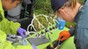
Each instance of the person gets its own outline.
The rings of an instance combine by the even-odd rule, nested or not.
[[[8,10],[6,14],[6,18],[11,21],[18,22],[20,23],[22,28],[27,30],[28,25],[30,24],[33,17],[34,4],[34,1],[36,0],[22,0],[24,1],[15,8]],[[26,9],[25,10],[25,8],[26,8]],[[26,11],[26,12],[25,13],[25,11]],[[26,14],[26,15],[25,16],[25,14]],[[28,22],[27,23],[27,21],[28,21]],[[25,25],[25,23],[26,23],[26,24]]]
[[[29,16],[27,17],[33,17],[33,5],[30,4],[35,4],[33,2],[35,1],[33,0],[25,0],[15,8],[8,10],[7,13],[6,18],[9,20],[16,22],[21,18],[22,18],[27,16],[22,15],[26,12],[24,11],[21,10],[25,10],[26,6],[25,8],[26,5],[27,7],[26,11],[28,11]],[[22,14],[22,12],[23,12],[23,13]],[[20,18],[20,16],[21,16],[21,17]],[[23,6],[23,5],[24,5],[24,6]]]
[[[0,49],[33,49],[32,46],[27,45],[23,46],[19,45],[16,47],[15,47],[8,41],[6,39],[7,36],[5,35],[10,34],[15,34],[16,36],[17,32],[19,34],[24,38],[26,38],[26,36],[24,35],[26,32],[26,30],[20,27],[20,24],[16,22],[15,23],[12,21],[8,21],[4,16],[4,10],[8,10],[14,8],[21,3],[22,0],[0,0]],[[34,48],[34,45],[33,46]]]
[[[87,49],[88,47],[88,21],[87,23],[88,19],[88,0],[85,0],[84,4],[82,6],[79,2],[79,0],[51,0],[51,4],[52,8],[57,16],[60,17],[61,17],[65,20],[69,22],[71,22],[75,21],[76,25],[75,27],[70,29],[69,31],[65,30],[61,32],[58,39],[61,41],[64,41],[70,37],[74,35],[74,41],[76,48],[77,49]]]

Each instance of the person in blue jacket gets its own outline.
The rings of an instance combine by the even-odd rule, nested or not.
[[[52,8],[57,16],[60,16],[65,20],[69,22],[71,22],[75,21],[76,22],[76,26],[75,27],[70,29],[69,31],[65,30],[60,33],[59,38],[60,41],[64,41],[70,37],[74,35],[74,41],[76,48],[77,49],[88,49],[88,21],[87,23],[88,19],[88,0],[85,0],[84,4],[82,5],[78,2],[81,0],[51,0],[51,4]]]

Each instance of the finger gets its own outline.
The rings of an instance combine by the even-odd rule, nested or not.
[[[57,47],[53,49],[58,49],[58,47]]]
[[[64,37],[64,35],[60,35],[58,39],[61,40],[62,37]]]
[[[19,34],[23,37],[21,38],[25,38],[25,35],[23,33]]]
[[[25,31],[24,29],[23,34],[26,35],[26,30]]]
[[[23,35],[25,38],[27,37],[26,32],[27,34],[26,30],[24,30]]]
[[[37,49],[35,45],[32,45],[33,49]]]
[[[62,37],[64,38],[60,39],[60,41],[64,41],[68,38]]]

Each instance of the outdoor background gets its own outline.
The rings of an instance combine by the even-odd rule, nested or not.
[[[44,14],[49,16],[54,14],[52,8],[51,10],[51,5],[50,0],[35,0],[34,8],[34,12],[36,15],[40,14]],[[71,22],[66,22],[66,27],[70,25],[75,26],[75,23],[74,22],[70,23]],[[82,5],[84,1],[85,0],[79,0]]]

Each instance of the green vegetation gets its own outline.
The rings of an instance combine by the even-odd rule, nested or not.
[[[54,14],[52,9],[51,6],[50,0],[35,0],[35,6],[34,4],[35,9],[34,12],[36,15],[40,14],[51,15],[49,14]],[[47,25],[48,22],[46,22],[44,17],[40,18],[38,18],[41,23],[46,27],[47,27],[48,23]],[[73,23],[67,22],[66,23],[66,27],[70,25],[74,27],[75,25],[74,21]],[[79,0],[82,5],[84,1],[85,0]],[[48,19],[50,23],[51,22],[53,25],[53,21],[49,19]],[[37,29],[38,27],[39,26],[36,27]],[[35,24],[37,24],[36,22]],[[40,29],[38,29],[38,30],[39,30]]]
[[[34,24],[34,26],[37,31],[40,31],[42,29],[43,29],[42,26],[40,25],[39,24],[38,21],[46,28],[49,26],[49,22],[52,24],[54,24],[53,20],[51,18],[49,18],[49,16],[47,17],[45,15],[40,15],[36,17],[37,18],[37,20],[35,18],[33,22],[34,22],[33,24]],[[37,20],[39,20],[37,21]],[[49,21],[48,21],[49,20]]]
[[[41,24],[45,26],[46,29],[48,26],[48,22],[44,16],[42,15],[40,16],[37,17],[37,18],[40,22]]]
[[[52,24],[54,24],[54,22],[51,17],[48,17],[48,21]]]
[[[35,19],[34,18],[34,23],[33,23],[36,30],[39,31],[40,31],[41,26],[39,29],[39,24],[37,20]]]
[[[48,14],[53,14],[53,9],[52,11],[50,0],[35,0],[35,6],[34,4],[35,10],[36,11],[34,11],[36,15],[41,14],[50,15]]]

